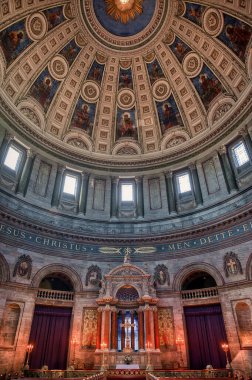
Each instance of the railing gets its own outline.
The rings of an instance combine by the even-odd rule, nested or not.
[[[102,373],[95,374],[84,378],[83,380],[105,380],[106,378],[106,376],[104,372],[100,372]]]
[[[150,373],[147,373],[146,376],[146,380],[158,380],[159,378]]]
[[[190,290],[182,291],[181,294],[182,299],[188,300],[189,299],[196,299],[209,298],[218,296],[218,288],[216,287],[211,287],[213,288],[209,288]]]
[[[37,296],[37,298],[43,299],[56,300],[69,301],[73,301],[74,299],[74,294],[73,292],[65,291],[50,290],[44,289],[38,289]]]

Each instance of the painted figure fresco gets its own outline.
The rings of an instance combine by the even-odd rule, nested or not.
[[[186,9],[185,13],[183,17],[200,26],[202,26],[202,16],[204,11],[206,7],[198,4],[186,2]]]
[[[94,61],[89,71],[87,76],[87,80],[91,80],[95,81],[99,84],[101,84],[104,70],[104,65],[100,64],[96,61]]]
[[[173,95],[170,95],[168,99],[162,102],[156,102],[159,120],[162,133],[165,133],[165,131],[173,127],[183,125],[182,119]]]
[[[206,109],[208,109],[210,104],[215,97],[220,93],[225,91],[225,90],[221,83],[216,77],[210,69],[205,65],[203,65],[203,67],[200,73],[197,77],[193,78],[192,81]]]
[[[63,55],[68,62],[70,67],[76,58],[79,53],[81,49],[76,43],[74,39],[73,39],[61,50],[59,54]]]
[[[128,88],[133,89],[132,71],[129,67],[129,69],[124,69],[120,68],[119,77],[119,83],[118,87],[119,89],[124,88]]]
[[[118,107],[117,118],[116,139],[123,138],[132,138],[137,139],[137,130],[135,118],[135,108],[126,111],[119,108]]]
[[[46,68],[40,75],[33,84],[28,93],[28,95],[33,96],[40,104],[43,108],[46,114],[60,83],[60,82],[54,79],[50,74],[48,70],[48,68]]]
[[[56,7],[44,10],[44,12],[43,12],[48,22],[48,31],[49,31],[60,24],[64,22],[66,19],[64,16],[63,11],[63,7],[61,6],[57,6],[59,7]]]
[[[163,78],[165,78],[165,76],[159,63],[156,58],[153,62],[149,63],[147,63],[147,68],[151,84],[151,85],[157,80]]]
[[[89,135],[91,136],[93,128],[95,116],[96,108],[96,104],[93,104],[86,102],[80,97],[75,108],[72,118],[70,127],[73,128],[79,128],[83,130]]]
[[[27,35],[25,27],[25,21],[23,20],[12,25],[0,32],[0,46],[3,52],[8,66],[29,46],[32,42]]]
[[[235,18],[228,15],[224,14],[224,27],[218,38],[226,45],[243,61],[245,60],[245,56],[246,50],[250,40],[252,33],[252,27],[245,23]]]
[[[170,48],[175,55],[179,61],[181,64],[183,60],[183,59],[187,53],[191,51],[191,48],[184,42],[179,38],[178,39],[177,35],[174,41],[170,47]]]

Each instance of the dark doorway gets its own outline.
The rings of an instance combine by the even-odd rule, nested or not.
[[[227,341],[224,323],[220,304],[216,304],[214,305],[208,305],[188,307],[184,307],[184,311],[188,341],[188,346],[190,365],[190,369],[205,369],[208,364],[211,364],[215,368],[226,368],[226,361],[225,354],[221,348],[221,344]]]
[[[71,322],[72,308],[36,305],[32,324],[29,342],[33,344],[34,348],[31,354],[30,361],[30,368],[35,369],[41,369],[42,365],[47,365],[49,369],[66,369],[69,340],[70,322]]]

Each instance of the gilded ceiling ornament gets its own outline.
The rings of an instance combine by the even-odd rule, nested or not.
[[[143,9],[142,4],[144,0],[105,0],[106,6],[106,11],[108,15],[112,17],[117,21],[119,21],[125,24],[132,20],[138,15],[140,15],[143,11]]]

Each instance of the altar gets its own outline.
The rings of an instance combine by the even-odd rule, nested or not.
[[[138,364],[117,364],[116,367],[116,369],[140,369]]]

